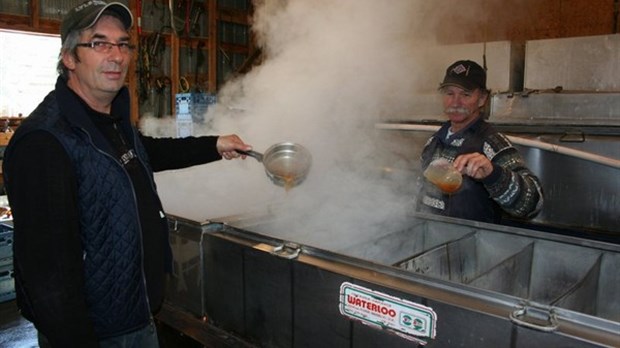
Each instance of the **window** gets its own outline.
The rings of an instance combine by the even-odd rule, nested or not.
[[[0,30],[0,116],[28,116],[42,100],[54,87],[57,77],[56,66],[61,45],[59,36],[41,35]]]

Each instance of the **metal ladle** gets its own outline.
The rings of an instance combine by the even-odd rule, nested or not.
[[[290,189],[302,183],[306,178],[311,166],[312,161],[312,157],[309,151],[299,144],[288,142],[284,142],[275,144],[268,148],[264,154],[256,151],[236,151],[240,153],[254,158],[263,164],[266,174],[274,184]]]

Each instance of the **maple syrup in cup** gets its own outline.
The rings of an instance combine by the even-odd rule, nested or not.
[[[443,193],[450,194],[457,192],[460,188],[462,184],[462,174],[455,169],[452,163],[442,157],[431,162],[423,174],[425,178],[438,187]]]

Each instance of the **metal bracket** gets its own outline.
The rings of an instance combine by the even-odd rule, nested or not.
[[[551,308],[551,310],[524,305],[520,305],[512,312],[510,314],[509,318],[514,323],[521,326],[545,332],[552,332],[558,329],[559,325],[555,312]]]
[[[585,134],[582,132],[566,132],[560,137],[559,141],[562,142],[581,143],[585,142]]]
[[[283,244],[275,247],[271,252],[273,255],[287,259],[294,259],[298,257],[301,252],[301,245],[291,242],[287,242]]]

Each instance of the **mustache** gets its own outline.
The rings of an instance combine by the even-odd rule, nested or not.
[[[468,115],[471,113],[467,108],[457,107],[450,107],[448,108],[447,108],[443,111],[447,114],[452,113],[459,113]]]

